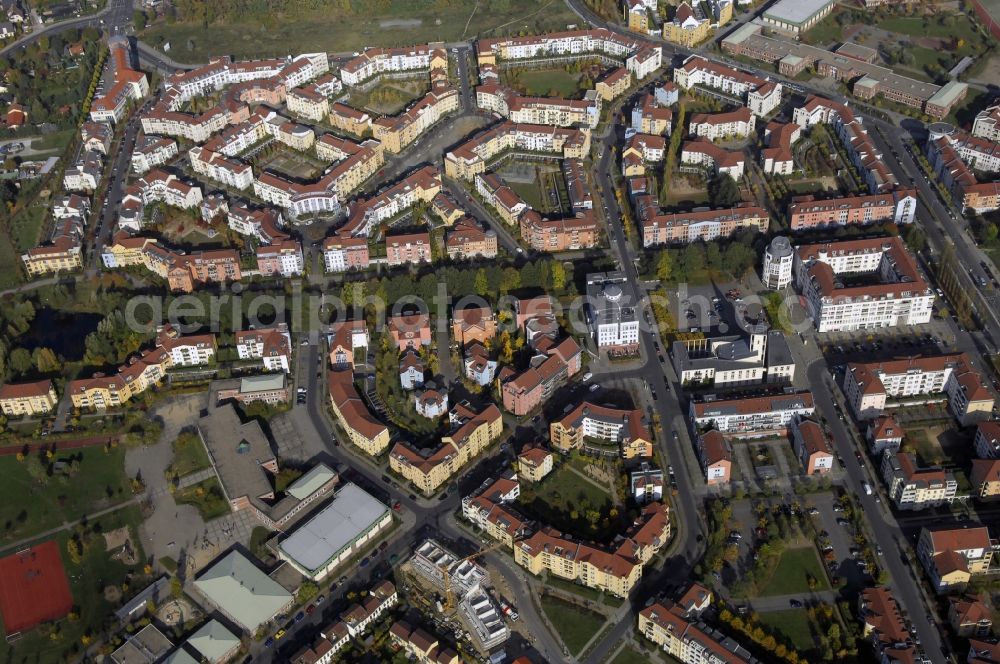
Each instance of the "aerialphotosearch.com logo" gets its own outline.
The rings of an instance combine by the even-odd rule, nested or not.
[[[430,301],[406,295],[391,303],[366,291],[363,284],[348,284],[338,291],[316,292],[293,288],[291,294],[248,291],[239,283],[232,283],[226,292],[207,294],[184,294],[173,296],[144,295],[131,297],[124,307],[125,321],[130,330],[146,334],[167,323],[183,334],[224,331],[227,323],[233,330],[265,328],[283,323],[313,343],[341,323],[365,319],[378,336],[392,318],[394,327],[405,332],[407,326],[422,327],[430,325],[433,330],[449,330],[454,312],[466,309],[482,308],[499,313],[496,321],[498,333],[515,333],[530,319],[541,319],[560,324],[568,333],[579,336],[592,334],[598,325],[628,324],[643,332],[656,332],[656,320],[651,311],[671,311],[686,324],[677,331],[695,330],[721,335],[754,332],[766,320],[764,300],[753,293],[732,304],[734,316],[714,316],[716,303],[701,289],[691,292],[685,282],[670,291],[661,288],[645,290],[637,299],[626,295],[613,301],[587,295],[559,298],[552,296],[519,297],[507,294],[490,299],[477,295],[451,295],[442,281]],[[796,294],[784,295],[777,307],[770,301],[771,326],[801,334],[812,327],[811,320],[804,316]]]

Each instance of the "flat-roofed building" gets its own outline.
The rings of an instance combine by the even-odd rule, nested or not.
[[[683,385],[695,384],[721,386],[749,385],[762,383],[775,384],[789,384],[794,380],[795,363],[786,339],[779,330],[767,331],[765,326],[759,325],[749,330],[749,336],[734,335],[675,341],[671,349],[675,371]]]
[[[363,548],[377,538],[393,521],[390,508],[376,499],[356,485],[349,483],[337,491],[332,501],[316,514],[296,527],[278,544],[278,555],[305,576],[315,581],[323,580],[335,569],[349,560]]]
[[[623,272],[603,272],[587,274],[587,294],[586,311],[589,326],[598,350],[620,353],[633,353],[638,351],[639,341],[639,314],[630,294],[626,291],[627,282]]]
[[[778,0],[763,11],[762,18],[764,24],[777,29],[797,35],[808,30],[830,14],[836,4],[835,0]]]

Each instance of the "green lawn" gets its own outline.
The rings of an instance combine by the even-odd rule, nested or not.
[[[613,660],[611,660],[611,664],[648,664],[649,658],[642,654],[640,652],[629,646],[625,646]]]
[[[141,33],[143,40],[159,49],[166,41],[171,44],[170,57],[183,62],[203,63],[212,55],[230,54],[236,58],[287,56],[289,52],[300,53],[320,51],[343,52],[378,46],[405,46],[436,41],[452,42],[467,39],[518,33],[530,34],[565,29],[568,24],[579,24],[579,18],[560,0],[511,0],[500,10],[495,3],[488,7],[471,3],[415,3],[408,0],[392,0],[377,8],[361,13],[333,15],[328,4],[316,4],[313,8],[282,12],[265,9],[259,12],[247,11],[244,16],[220,16],[216,22],[207,26],[179,21],[173,24],[158,23]]]
[[[811,591],[807,581],[807,574],[816,579],[815,591],[829,589],[829,583],[815,548],[810,546],[785,549],[771,578],[762,588],[760,596],[782,595]]]
[[[567,508],[580,507],[585,503],[593,507],[600,506],[611,500],[609,495],[590,482],[586,481],[573,471],[569,462],[564,462],[544,479],[538,488],[538,495],[545,498],[550,504]]]
[[[802,41],[808,44],[817,45],[828,45],[834,42],[843,42],[843,27],[837,22],[837,12],[835,12],[801,35]]]
[[[62,532],[57,538],[75,607],[79,615],[78,620],[72,621],[65,619],[56,623],[59,638],[51,639],[48,625],[26,633],[12,644],[0,639],[0,662],[28,662],[43,664],[77,660],[82,647],[80,637],[88,631],[98,631],[105,624],[113,620],[112,611],[123,602],[110,602],[105,598],[104,589],[108,586],[122,587],[130,573],[134,575],[122,594],[122,600],[127,599],[146,586],[152,579],[144,575],[143,566],[144,558],[138,538],[138,526],[143,521],[139,508],[132,506],[103,517],[98,522],[90,524],[89,546],[83,554],[79,564],[74,564],[68,556],[66,544],[70,537],[70,532]],[[130,527],[133,544],[139,547],[136,565],[131,567],[109,557],[101,532],[106,532],[124,526]]]
[[[218,481],[215,476],[203,481],[175,492],[174,499],[177,504],[190,504],[197,508],[203,520],[209,521],[229,513],[229,504],[225,498]]]
[[[765,612],[758,614],[761,624],[787,638],[799,653],[812,650],[816,646],[811,631],[811,625],[806,611],[802,610],[782,610],[784,611]]]
[[[575,656],[600,629],[606,622],[603,616],[566,602],[551,596],[541,596],[540,601],[543,610],[571,654]]]
[[[46,215],[46,208],[44,204],[37,203],[18,212],[12,220],[11,227],[15,250],[22,253],[39,244],[43,222]]]
[[[517,81],[526,87],[526,93],[530,96],[545,96],[572,97],[579,91],[579,75],[569,73],[561,69],[544,69],[524,71],[517,77]]]
[[[56,453],[51,460],[35,455],[20,462],[13,456],[0,457],[0,477],[4,478],[0,486],[0,543],[22,539],[77,519],[84,515],[130,499],[131,493],[124,471],[124,448],[118,447],[107,450],[99,447]],[[47,469],[52,462],[78,460],[78,469],[49,474]]]
[[[936,20],[930,19],[925,27],[923,19],[919,17],[890,17],[879,22],[877,27],[890,32],[916,37],[934,37],[945,38],[958,37],[968,42],[979,37],[976,27],[968,16],[956,12],[952,14],[954,21],[951,26],[943,25]]]
[[[168,477],[183,477],[187,475],[210,467],[210,460],[199,436],[193,432],[182,432],[172,444],[174,458],[166,473]]]

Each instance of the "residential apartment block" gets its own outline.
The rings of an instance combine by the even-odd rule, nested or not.
[[[745,163],[745,157],[743,151],[728,150],[718,146],[703,138],[684,142],[681,147],[680,163],[685,165],[700,166],[713,173],[727,175],[735,180],[739,180],[743,176]]]
[[[540,357],[545,357],[537,366],[533,366],[519,374],[507,367],[503,369],[498,377],[504,409],[518,416],[526,414],[539,406],[581,368],[581,349],[573,338],[566,338],[557,344],[551,342],[538,347]]]
[[[767,211],[762,208],[745,203],[733,208],[712,210],[708,209],[698,209],[688,212],[666,213],[661,211],[656,200],[651,196],[641,196],[635,199],[636,216],[641,226],[643,246],[650,247],[665,244],[686,244],[702,240],[707,242],[715,239],[728,237],[742,230],[748,229],[757,232],[767,232],[770,222],[770,217]]]
[[[372,130],[374,138],[381,142],[386,150],[394,154],[399,153],[441,120],[444,116],[459,109],[459,91],[447,85],[437,86],[399,115],[391,117],[382,117],[372,121]]]
[[[871,419],[883,414],[890,400],[931,401],[937,400],[937,395],[945,395],[953,414],[963,425],[989,418],[994,405],[994,396],[984,383],[981,374],[974,369],[968,356],[960,354],[912,358],[868,363],[850,363],[845,373],[843,387],[848,402],[860,419]]]
[[[253,359],[261,359],[266,371],[290,373],[291,367],[291,360],[292,346],[287,324],[282,323],[274,327],[236,331],[233,336],[240,360]]]
[[[594,129],[600,120],[601,106],[601,97],[597,90],[588,91],[584,99],[578,100],[549,97],[534,97],[522,96],[512,89],[502,85],[490,83],[476,87],[477,107],[508,119],[512,122],[563,127],[584,126]]]
[[[501,436],[503,428],[501,413],[497,407],[491,404],[481,411],[474,411],[466,401],[455,406],[448,415],[453,428],[449,434],[442,437],[440,446],[435,449],[416,449],[406,442],[398,442],[389,454],[389,465],[392,470],[408,480],[427,496],[431,495]]]
[[[917,510],[949,504],[954,500],[957,490],[957,483],[952,472],[937,468],[917,468],[915,455],[908,453],[893,453],[887,450],[883,454],[881,470],[889,496],[900,510]]]
[[[464,217],[455,223],[451,228],[446,231],[445,241],[448,258],[452,260],[470,259],[478,257],[487,258],[496,258],[498,248],[496,232],[491,229],[485,229],[471,217]]]
[[[445,175],[472,181],[477,174],[487,171],[487,164],[506,152],[544,153],[563,159],[584,159],[590,151],[590,129],[565,128],[541,125],[528,125],[504,122],[477,135],[445,155]]]
[[[972,576],[985,573],[990,567],[993,551],[993,547],[987,527],[979,527],[922,529],[916,547],[918,556],[931,581],[931,585],[940,593],[963,588],[969,581]]]
[[[386,249],[386,263],[390,266],[396,266],[409,264],[416,265],[422,263],[429,263],[433,261],[433,251],[430,234],[426,232],[396,235],[387,235],[385,239]]]
[[[583,448],[587,449],[596,444],[590,441],[600,440],[617,446],[622,457],[626,459],[652,456],[653,440],[648,424],[641,410],[635,409],[618,409],[584,401],[559,420],[551,423],[549,428],[551,446],[555,449],[566,451]]]
[[[685,90],[695,86],[711,88],[745,102],[755,116],[767,116],[781,103],[782,85],[738,70],[693,54],[687,58],[681,67],[674,68],[672,81]]]
[[[815,410],[812,392],[800,392],[770,396],[727,399],[716,399],[702,402],[692,401],[689,411],[689,418],[697,429],[712,427],[723,434],[739,437],[758,437],[784,434],[793,420],[797,418],[811,416]]]
[[[917,205],[916,191],[912,189],[895,189],[884,194],[867,195],[820,200],[811,195],[794,197],[787,209],[791,230],[798,231],[832,226],[861,225],[890,222],[900,225],[913,223],[915,217]]]
[[[689,134],[706,138],[713,141],[737,137],[742,138],[747,136],[755,130],[755,117],[747,106],[742,106],[733,111],[717,113],[697,113],[692,115],[689,124]]]
[[[858,612],[862,627],[862,635],[869,640],[881,661],[890,662],[905,662],[915,664],[930,664],[930,660],[925,657],[918,646],[914,642],[908,625],[902,616],[899,605],[888,588],[879,586],[862,590],[858,598]]]
[[[90,119],[97,122],[111,122],[116,123],[123,119],[130,102],[138,102],[150,92],[146,74],[133,67],[130,51],[131,47],[127,39],[119,34],[110,38],[108,43],[110,52],[105,66],[111,70],[111,83],[105,89],[103,93],[94,97],[90,106]]]
[[[794,267],[796,286],[801,293],[816,329],[820,332],[849,331],[905,325],[916,325],[930,322],[935,294],[921,274],[912,255],[899,237],[863,239],[797,247]],[[863,273],[868,283],[861,285],[844,285],[847,275],[856,283]]]
[[[390,437],[388,429],[384,424],[371,415],[354,386],[353,370],[330,370],[328,374],[328,390],[331,407],[338,422],[352,443],[371,456],[376,457],[389,447]]]
[[[700,611],[681,604],[655,602],[639,611],[637,629],[646,638],[671,657],[684,664],[757,664],[757,660],[733,639],[722,634],[699,620]],[[692,587],[698,589],[710,598],[711,592],[697,585]]]
[[[17,417],[26,416],[30,417],[46,415],[54,410],[59,400],[53,384],[49,379],[36,381],[13,383],[6,383],[0,386],[0,410],[6,417]]]

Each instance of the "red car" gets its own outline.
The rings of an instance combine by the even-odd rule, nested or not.
[[[396,511],[400,511],[402,508],[400,501],[396,501],[393,505],[393,509]]]
[[[315,610],[316,608],[315,604],[311,604],[306,607],[305,612],[307,615],[311,615]]]

